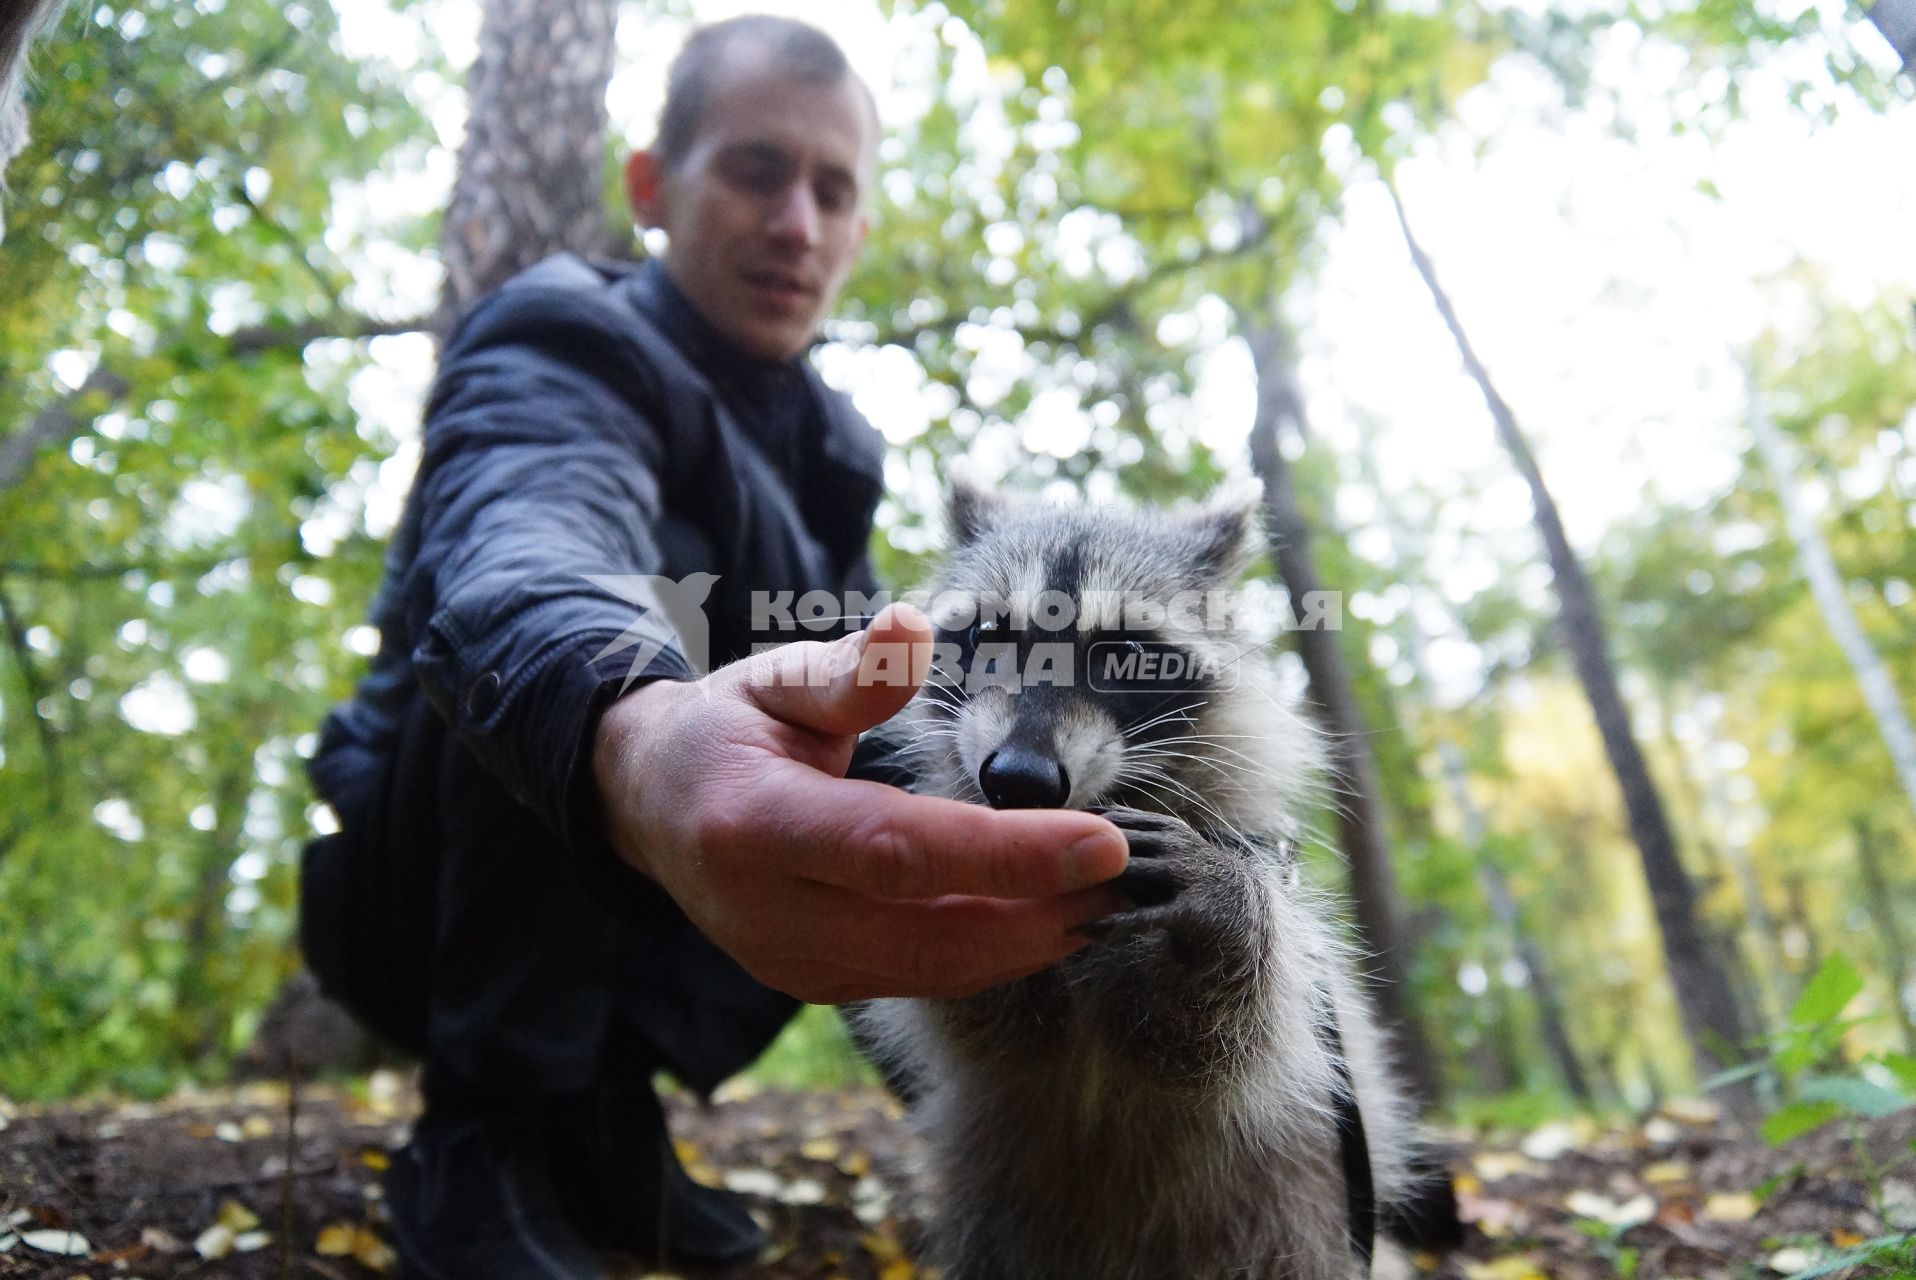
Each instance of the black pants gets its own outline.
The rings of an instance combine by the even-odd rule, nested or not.
[[[511,799],[460,745],[421,696],[408,713],[389,769],[362,794],[332,797],[344,829],[309,844],[301,865],[301,945],[322,988],[375,1032],[475,1093],[507,1103],[538,1103],[605,1083],[644,1079],[659,1065],[702,1094],[758,1056],[796,1010],[797,1002],[756,982],[696,930],[658,890],[632,872],[583,860],[561,847],[543,820]]]

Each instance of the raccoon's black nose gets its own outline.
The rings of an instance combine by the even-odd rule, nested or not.
[[[989,804],[995,809],[1062,808],[1070,793],[1070,779],[1062,765],[1047,755],[1016,744],[1006,744],[986,759],[979,773],[980,786]]]

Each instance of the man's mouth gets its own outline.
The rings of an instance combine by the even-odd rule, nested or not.
[[[743,278],[752,289],[782,301],[794,303],[809,301],[817,292],[803,277],[779,271],[753,271],[744,273]]]

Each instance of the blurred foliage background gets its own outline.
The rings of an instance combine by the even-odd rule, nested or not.
[[[839,31],[880,94],[887,125],[872,246],[815,358],[882,428],[892,448],[877,548],[888,579],[909,586],[924,570],[940,474],[954,458],[1025,490],[1173,502],[1247,469],[1260,374],[1246,340],[1276,324],[1293,338],[1305,404],[1280,441],[1324,584],[1345,594],[1340,644],[1364,714],[1401,898],[1405,981],[1451,1107],[1530,1114],[1573,1102],[1632,1106],[1697,1084],[1618,791],[1564,649],[1548,567],[1488,418],[1397,237],[1382,183],[1399,188],[1490,369],[1524,421],[1599,599],[1627,706],[1753,1041],[1776,1026],[1831,951],[1846,952],[1867,979],[1851,1051],[1913,1051],[1916,809],[1825,600],[1811,593],[1780,494],[1801,505],[1839,573],[1838,594],[1907,716],[1916,704],[1916,265],[1906,244],[1856,242],[1916,210],[1916,190],[1877,144],[1916,119],[1876,32],[1841,4],[1607,3],[1551,11],[1484,1],[1238,0],[897,0],[885,5],[780,5]],[[454,174],[481,6],[471,0],[115,0],[71,11],[37,53],[28,97],[35,141],[11,169],[0,263],[0,1095],[46,1099],[106,1088],[149,1094],[224,1072],[297,959],[291,942],[298,847],[327,822],[299,768],[326,707],[346,694],[376,641],[362,620],[413,465],[440,277],[435,234]],[[1695,312],[1687,264],[1765,213],[1738,158],[1782,139],[1837,158],[1802,189],[1805,217],[1850,227],[1846,256],[1807,240],[1752,250],[1738,290]],[[647,137],[661,69],[691,19],[731,7],[625,3],[606,161]],[[1590,195],[1619,154],[1661,157],[1620,225]],[[1635,370],[1636,342],[1699,352],[1674,390]],[[814,1018],[780,1052],[808,1080],[840,1050]],[[1469,248],[1473,222],[1541,227],[1499,263]],[[1793,464],[1766,464],[1751,425],[1771,422]]]

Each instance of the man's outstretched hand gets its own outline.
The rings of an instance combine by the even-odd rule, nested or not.
[[[1108,882],[1126,866],[1126,839],[1109,821],[1073,810],[998,811],[843,778],[860,732],[890,718],[909,700],[929,669],[932,633],[922,612],[894,604],[860,634],[829,644],[800,642],[729,665],[696,682],[655,681],[614,702],[600,721],[592,759],[612,842],[621,857],[664,887],[698,927],[764,984],[817,1004],[885,996],[957,997],[1040,971],[1084,944],[1072,930],[1123,905]]]

